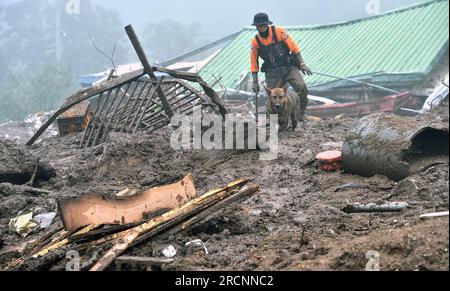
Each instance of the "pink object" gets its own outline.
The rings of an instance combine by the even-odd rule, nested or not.
[[[342,152],[340,151],[327,151],[321,153],[317,155],[317,159],[319,160],[320,165],[320,169],[324,171],[336,171],[341,169],[342,167]]]

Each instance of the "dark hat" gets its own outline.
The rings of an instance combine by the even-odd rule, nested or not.
[[[274,24],[269,20],[269,16],[265,13],[259,13],[255,15],[253,24],[251,25],[255,26],[264,25],[269,25]]]

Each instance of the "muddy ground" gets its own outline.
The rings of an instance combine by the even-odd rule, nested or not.
[[[80,136],[48,139],[26,150],[55,169],[57,175],[48,181],[38,179],[33,186],[53,192],[49,194],[30,193],[10,184],[0,184],[0,266],[22,253],[27,243],[43,236],[46,231],[36,232],[24,240],[8,228],[9,219],[21,211],[33,210],[36,214],[58,210],[54,199],[91,193],[112,195],[128,187],[143,190],[159,184],[170,183],[192,172],[199,193],[222,186],[238,178],[248,178],[262,187],[260,193],[244,203],[224,210],[216,218],[186,234],[179,234],[174,237],[160,237],[129,250],[126,254],[140,256],[162,256],[161,250],[171,244],[179,251],[173,264],[164,267],[165,270],[364,270],[369,260],[366,255],[370,250],[380,253],[380,270],[449,270],[449,217],[423,221],[418,218],[420,214],[449,210],[449,164],[436,165],[397,183],[382,176],[367,178],[340,172],[323,172],[317,169],[317,164],[306,165],[320,152],[342,142],[357,120],[344,118],[339,120],[325,120],[318,122],[307,122],[294,132],[280,133],[280,152],[277,160],[261,162],[257,151],[175,151],[169,145],[170,132],[165,130],[153,135],[136,135],[112,134],[105,144],[85,150],[78,149]],[[409,202],[410,207],[399,213],[347,214],[340,210],[348,203],[398,201]],[[16,270],[58,270],[64,268],[65,249],[46,259],[16,266]],[[208,256],[201,248],[183,246],[187,242],[201,238],[209,252]],[[365,188],[336,190],[339,186],[350,183],[363,184]],[[438,113],[448,124],[448,104]],[[60,227],[61,223],[58,217],[52,228]]]

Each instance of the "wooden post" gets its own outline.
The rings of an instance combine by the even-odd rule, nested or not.
[[[151,80],[156,81],[157,79],[149,62],[147,58],[140,42],[136,34],[132,25],[127,25],[125,29],[130,40],[139,58],[141,63],[143,66],[145,71],[149,76]],[[166,97],[162,89],[158,86],[157,91],[165,111],[168,117],[171,118],[174,114]]]

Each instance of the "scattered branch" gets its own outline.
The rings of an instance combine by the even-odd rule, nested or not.
[[[117,50],[117,41],[114,45],[113,50],[111,56],[107,55],[104,51],[100,50],[95,43],[90,33],[88,33],[89,39],[91,44],[96,50],[96,51],[102,55],[110,61],[115,72],[116,70],[116,66],[114,58]]]

